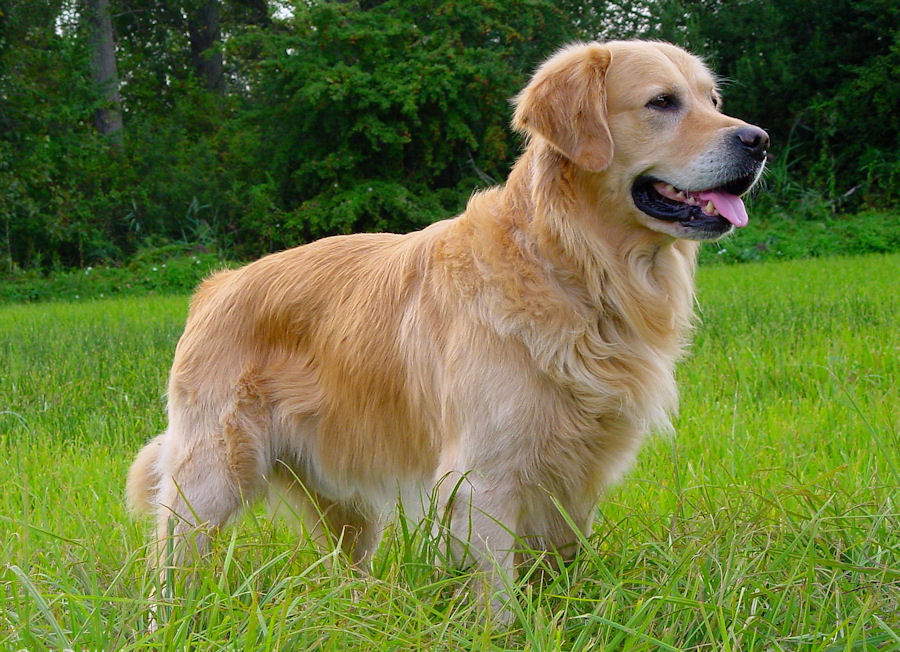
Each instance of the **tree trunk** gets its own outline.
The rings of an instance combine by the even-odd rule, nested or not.
[[[123,127],[114,41],[108,0],[86,0],[86,14],[88,22],[91,54],[91,72],[93,81],[102,100],[102,104],[95,112],[95,124],[98,132],[108,137],[115,146],[121,146]]]
[[[204,82],[206,88],[211,91],[219,92],[223,91],[223,60],[221,51],[218,47],[220,39],[220,24],[218,0],[206,0],[197,10],[190,15],[188,23],[192,63],[196,73]]]

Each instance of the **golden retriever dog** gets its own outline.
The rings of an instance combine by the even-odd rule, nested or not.
[[[673,369],[685,349],[693,316],[695,263],[699,242],[719,238],[748,221],[740,196],[754,185],[764,166],[769,138],[763,130],[722,113],[715,78],[699,59],[672,45],[654,42],[596,42],[565,47],[542,65],[515,101],[513,127],[525,135],[525,148],[504,185],[475,194],[462,214],[409,234],[360,234],[322,239],[213,276],[198,287],[175,355],[168,387],[168,428],[143,448],[130,470],[127,486],[131,507],[155,517],[160,569],[203,551],[207,535],[264,493],[306,519],[308,531],[332,533],[356,564],[365,567],[399,501],[408,515],[433,496],[455,561],[479,566],[495,591],[514,570],[517,545],[572,555],[576,527],[587,535],[600,495],[627,470],[647,432],[667,428],[678,401]]]

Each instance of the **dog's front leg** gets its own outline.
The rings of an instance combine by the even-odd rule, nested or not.
[[[445,541],[453,563],[460,567],[474,565],[478,570],[473,593],[495,621],[508,625],[513,617],[510,601],[509,587],[514,578],[514,563],[519,513],[517,497],[490,477],[475,471],[464,473],[449,473],[443,477],[439,492],[443,508],[444,530],[448,536]]]

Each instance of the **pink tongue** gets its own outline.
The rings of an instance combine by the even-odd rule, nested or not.
[[[742,200],[736,195],[715,191],[705,191],[698,194],[699,198],[704,201],[711,201],[718,212],[736,227],[743,227],[747,225],[748,221],[748,215]]]

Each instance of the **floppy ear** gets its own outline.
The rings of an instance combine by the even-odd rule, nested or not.
[[[607,168],[613,156],[613,143],[607,120],[605,78],[611,57],[608,49],[597,43],[571,46],[556,54],[539,68],[527,86],[515,99],[516,108],[512,123],[513,129],[542,137],[578,166],[599,173]]]

